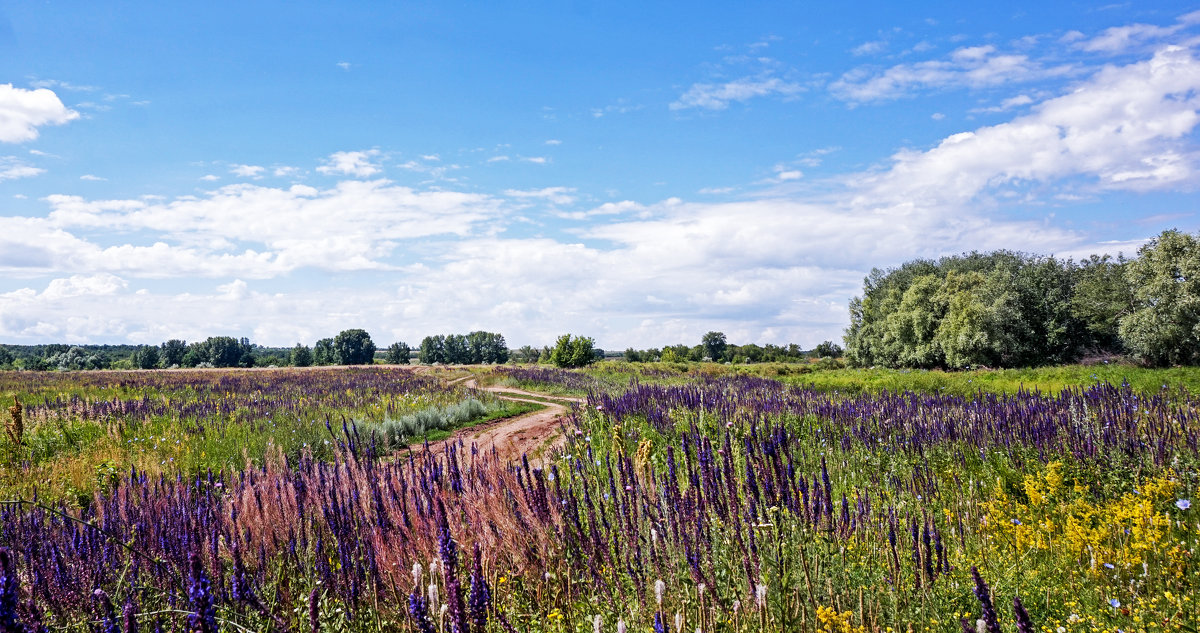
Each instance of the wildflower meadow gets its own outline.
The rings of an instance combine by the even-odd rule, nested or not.
[[[1046,392],[824,391],[760,376],[647,368],[617,377],[599,372],[500,368],[479,371],[477,378],[545,392],[587,394],[561,422],[561,442],[536,455],[508,461],[462,432],[445,442],[394,432],[404,415],[461,407],[474,411],[446,428],[503,415],[491,395],[405,368],[359,370],[156,372],[6,377],[5,393],[18,394],[22,430],[6,437],[0,529],[0,631],[410,631],[448,633],[496,631],[827,631],[1196,631],[1200,611],[1196,604],[1200,412],[1185,388],[1146,390],[1107,381]]]

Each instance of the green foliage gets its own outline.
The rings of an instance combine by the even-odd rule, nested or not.
[[[208,337],[205,341],[192,343],[188,348],[182,359],[183,366],[190,367],[216,367],[220,368],[237,367],[254,367],[254,345],[246,338],[237,339],[229,336]]]
[[[705,355],[712,361],[718,362],[723,361],[728,344],[724,333],[715,331],[708,331],[702,338],[701,344],[704,350]]]
[[[1119,320],[1132,311],[1134,302],[1133,289],[1125,273],[1129,262],[1123,257],[1114,260],[1109,256],[1093,256],[1079,263],[1071,304],[1071,311],[1076,318],[1085,324],[1089,338],[1087,346],[1092,349],[1120,351],[1125,348],[1119,332]]]
[[[1112,350],[1111,320],[1121,309],[1119,296],[1098,307],[1095,297],[1076,297],[1076,284],[1085,279],[1088,294],[1109,292],[1112,273],[1103,257],[1077,265],[1073,261],[1001,251],[942,258],[938,261],[916,260],[889,271],[874,270],[864,281],[864,293],[850,302],[851,323],[845,337],[847,358],[857,366],[933,368],[961,368],[980,365],[998,367],[1031,366],[1071,362],[1090,350]]]
[[[187,345],[184,340],[176,339],[172,339],[161,343],[159,356],[161,366],[167,368],[175,366],[182,366],[185,355],[187,351]]]
[[[292,366],[299,367],[307,367],[313,365],[314,361],[312,349],[298,342],[295,347],[291,350],[289,357],[289,362]]]
[[[1200,361],[1200,244],[1195,236],[1170,229],[1139,249],[1138,258],[1127,264],[1126,275],[1133,292],[1134,311],[1120,320],[1119,332],[1130,351],[1145,362],[1156,365],[1181,364],[1194,364]]]
[[[828,340],[817,345],[814,349],[814,355],[820,358],[837,358],[841,357],[844,351],[842,347]]]
[[[517,350],[515,355],[521,362],[534,363],[538,362],[542,354],[540,349],[528,345],[524,345]]]
[[[388,347],[385,359],[388,364],[401,364],[406,365],[410,363],[411,348],[405,342],[397,342],[392,344]]]
[[[158,367],[160,360],[159,348],[156,346],[146,346],[138,349],[131,358],[132,364],[140,369],[150,369]]]
[[[334,349],[333,338],[323,338],[316,342],[313,349],[313,364],[319,366],[324,366],[336,364],[336,355]]]
[[[339,333],[333,340],[333,348],[335,363],[341,365],[353,365],[372,364],[376,347],[368,333],[361,329],[348,329]]]
[[[59,371],[73,371],[103,369],[108,368],[110,363],[107,357],[101,353],[91,352],[80,346],[73,346],[46,357],[38,368]]]
[[[479,331],[465,335],[457,334],[429,336],[422,340],[419,352],[419,361],[424,364],[463,364],[504,363],[508,361],[509,352],[502,334]]]
[[[567,368],[582,367],[590,364],[596,360],[593,348],[594,340],[589,337],[573,337],[570,333],[558,337],[555,348],[550,353],[549,361],[556,366]]]

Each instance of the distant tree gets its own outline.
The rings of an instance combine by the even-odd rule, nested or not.
[[[1087,334],[1086,347],[1095,350],[1114,352],[1122,352],[1124,347],[1119,330],[1120,320],[1134,311],[1134,290],[1126,274],[1129,262],[1122,255],[1115,259],[1107,256],[1093,256],[1080,262],[1075,272],[1074,292],[1070,300],[1070,309],[1073,316],[1084,324]]]
[[[516,356],[523,362],[530,362],[534,363],[538,362],[541,356],[541,350],[529,345],[525,345],[517,350]]]
[[[1127,348],[1138,358],[1152,365],[1195,364],[1200,360],[1200,243],[1195,236],[1175,230],[1167,230],[1138,250],[1138,258],[1128,263],[1126,271],[1127,280],[1133,289],[1134,310],[1119,320],[1119,332]]]
[[[445,337],[441,335],[425,336],[420,345],[418,359],[420,363],[429,365],[437,363],[446,363],[445,350]]]
[[[559,367],[582,367],[592,363],[596,360],[593,349],[594,341],[591,337],[573,337],[570,333],[558,337],[555,348],[550,352],[550,362]]]
[[[162,366],[168,368],[174,366],[184,366],[184,356],[187,352],[187,345],[184,340],[176,339],[172,339],[162,343],[160,347],[159,359]]]
[[[459,334],[450,334],[445,337],[443,351],[446,363],[451,364],[466,364],[471,362],[471,354],[470,345],[466,336]]]
[[[410,361],[411,348],[405,342],[397,342],[390,345],[387,350],[386,358],[386,362],[390,364],[397,364],[408,365]]]
[[[624,359],[628,362],[643,362],[642,355],[638,351],[631,347],[627,348],[623,354]]]
[[[332,365],[336,363],[336,357],[334,349],[334,338],[323,338],[316,342],[313,349],[313,364],[320,366]]]
[[[14,357],[10,350],[5,346],[0,345],[0,366],[7,367],[12,366],[14,359]]]
[[[196,366],[202,363],[215,367],[251,367],[254,363],[253,346],[246,337],[239,339],[227,336],[208,337],[205,341],[191,343],[184,355],[183,361],[184,366]]]
[[[335,363],[341,365],[353,365],[372,364],[376,347],[368,333],[361,329],[349,329],[341,332],[334,338],[333,344]]]
[[[158,367],[160,360],[159,348],[153,345],[141,347],[135,351],[132,357],[133,365],[140,369],[150,369]]]
[[[710,331],[702,337],[702,346],[704,350],[704,355],[713,361],[721,361],[725,353],[727,346],[727,341],[724,333],[715,331]]]
[[[290,352],[289,357],[289,364],[296,367],[308,367],[314,364],[313,351],[307,346],[301,343],[297,343]]]
[[[828,357],[837,358],[841,356],[844,350],[839,345],[827,340],[817,345],[813,353],[819,358],[823,358]]]

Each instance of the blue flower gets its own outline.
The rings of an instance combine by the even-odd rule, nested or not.
[[[1186,499],[1178,499],[1175,504],[1180,510],[1187,510],[1190,508],[1191,504],[1190,500]]]
[[[1111,563],[1104,563],[1103,566],[1109,569],[1114,569],[1115,566]]]
[[[1115,598],[1109,600],[1109,603],[1111,607],[1115,608],[1119,608],[1121,604],[1119,600]]]

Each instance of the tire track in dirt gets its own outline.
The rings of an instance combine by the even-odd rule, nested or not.
[[[538,404],[546,408],[518,416],[456,430],[449,439],[429,443],[429,450],[439,454],[450,444],[460,441],[468,447],[473,444],[482,452],[491,452],[494,448],[499,459],[503,461],[520,459],[523,454],[529,457],[531,464],[542,462],[547,452],[562,445],[566,441],[561,432],[561,421],[568,415],[568,407],[553,400],[583,403],[583,398],[560,396],[550,396],[508,387],[492,386],[480,388],[474,376],[464,376],[448,382],[448,386],[460,383],[469,388],[490,392],[503,400]],[[412,445],[413,450],[419,450],[422,445]]]

